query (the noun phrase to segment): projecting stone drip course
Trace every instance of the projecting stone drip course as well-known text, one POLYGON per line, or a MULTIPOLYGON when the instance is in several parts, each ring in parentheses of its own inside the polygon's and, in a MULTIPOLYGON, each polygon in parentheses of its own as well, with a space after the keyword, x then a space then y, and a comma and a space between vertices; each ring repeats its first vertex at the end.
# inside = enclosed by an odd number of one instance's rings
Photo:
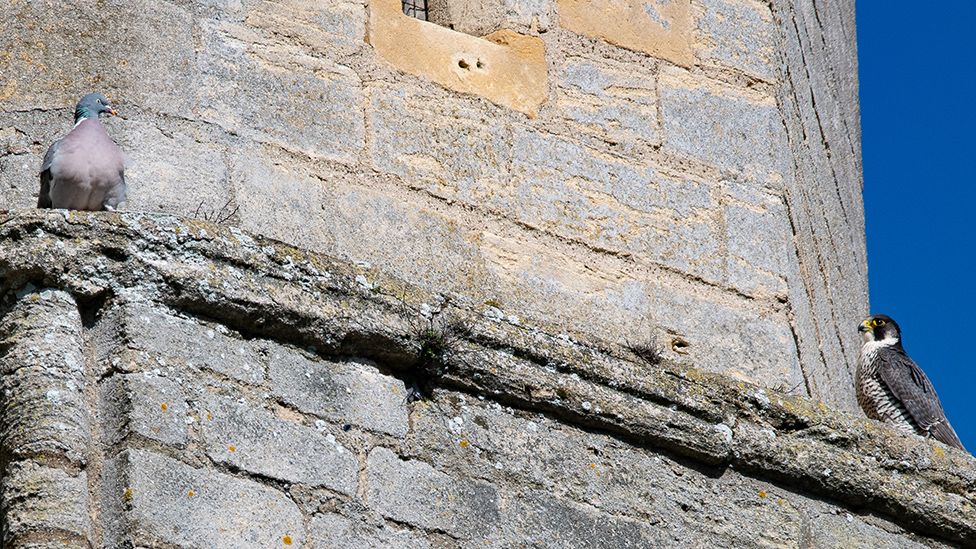
POLYGON ((648 364, 615 344, 552 332, 459 297, 433 294, 379 272, 205 222, 151 215, 20 212, 0 217, 0 290, 5 296, 0 366, 6 374, 3 433, 5 489, 0 495, 7 546, 26 547, 52 536, 74 546, 258 547, 391 545, 506 546, 523 543, 562 547, 642 547, 698 539, 740 546, 762 538, 790 545, 813 536, 835 546, 854 540, 929 546, 974 540, 976 467, 970 456, 804 399, 675 363, 648 364), (433 363, 417 327, 463 326, 465 330, 447 332, 433 363), (751 534, 735 526, 744 519, 757 526, 751 534))

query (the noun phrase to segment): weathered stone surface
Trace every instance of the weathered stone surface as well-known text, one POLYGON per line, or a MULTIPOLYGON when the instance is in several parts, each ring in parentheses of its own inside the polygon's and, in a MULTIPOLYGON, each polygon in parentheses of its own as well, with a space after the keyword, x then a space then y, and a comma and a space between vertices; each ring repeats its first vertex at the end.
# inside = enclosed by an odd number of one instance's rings
POLYGON ((317 516, 312 520, 309 532, 310 541, 317 547, 328 547, 338 549, 427 549, 432 546, 427 540, 408 531, 398 530, 388 527, 384 528, 352 520, 337 514, 329 513, 317 516))
POLYGON ((773 81, 777 79, 777 36, 778 30, 769 7, 766 3, 752 0, 702 0, 701 11, 695 19, 697 40, 694 49, 696 56, 702 64, 714 64, 737 69, 762 80, 773 81))
POLYGON ((791 227, 783 199, 746 185, 726 182, 727 192, 724 209, 724 217, 728 251, 727 265, 728 281, 731 286, 751 295, 765 293, 784 298, 788 295, 787 279, 789 274, 791 227), (756 238, 760 234, 764 235, 762 239, 756 238))
POLYGON ((675 180, 660 173, 652 167, 601 154, 570 140, 523 130, 515 133, 515 154, 513 160, 514 188, 495 200, 521 222, 538 226, 558 235, 581 240, 595 246, 629 252, 713 279, 720 279, 722 274, 717 270, 722 243, 714 216, 708 211, 715 207, 707 184, 692 180, 675 180))
POLYGON ((249 231, 296 244, 311 249, 328 250, 335 246, 334 228, 330 222, 336 210, 336 202, 329 196, 325 183, 317 177, 300 172, 296 173, 283 166, 276 166, 271 158, 258 149, 242 151, 231 159, 231 177, 241 227, 249 231), (269 204, 275 204, 275 208, 269 208, 269 204), (290 215, 281 215, 284 210, 290 215))
MULTIPOLYGON (((213 544, 198 528, 218 515, 255 524, 254 509, 226 503, 243 497, 269 514, 276 503, 293 510, 273 514, 276 519, 333 512, 374 525, 403 523, 432 543, 447 534, 471 545, 489 539, 505 545, 520 541, 514 533, 563 521, 603 528, 596 539, 663 545, 698 539, 739 547, 756 541, 739 523, 757 524, 762 541, 799 545, 821 527, 826 539, 853 540, 885 539, 939 545, 925 535, 960 543, 974 537, 976 471, 972 457, 931 441, 900 435, 886 426, 838 413, 821 404, 666 360, 654 365, 638 361, 625 348, 607 343, 597 346, 463 300, 449 301, 374 271, 203 222, 137 214, 21 213, 0 218, 0 292, 10 293, 34 276, 83 297, 110 286, 114 296, 96 317, 91 346, 100 347, 126 334, 117 311, 133 310, 135 302, 161 302, 183 314, 207 314, 209 323, 183 321, 201 334, 220 325, 249 334, 252 344, 270 355, 289 355, 296 367, 284 370, 295 397, 310 400, 293 404, 261 382, 250 384, 170 361, 162 371, 194 393, 244 394, 246 404, 273 407, 279 418, 247 417, 228 428, 288 420, 332 431, 315 420, 333 411, 304 408, 342 400, 329 396, 366 372, 378 376, 363 387, 403 387, 354 357, 370 357, 382 369, 428 380, 436 397, 415 404, 411 432, 402 395, 363 392, 371 406, 394 405, 388 416, 404 418, 398 441, 374 425, 334 431, 337 441, 366 460, 356 496, 298 485, 288 488, 296 504, 280 492, 282 481, 218 460, 238 477, 188 465, 213 463, 197 446, 159 448, 183 461, 132 448, 111 459, 102 478, 108 483, 130 469, 150 501, 167 501, 162 511, 145 503, 124 507, 126 478, 106 489, 101 515, 110 537, 128 535, 149 544, 191 535, 197 545, 213 544), (440 356, 418 342, 417 322, 423 303, 467 324, 469 329, 451 333, 440 356), (181 507, 185 477, 219 491, 199 509, 181 507), (311 390, 303 373, 328 373, 342 382, 311 390), (194 527, 175 533, 167 529, 178 509, 194 527), (317 349, 318 359, 265 337, 317 349), (535 527, 530 510, 552 518, 535 527)), ((561 529, 564 544, 595 543, 585 528, 561 529)), ((789 334, 788 323, 744 319, 789 334)), ((2 321, 11 326, 24 319, 15 306, 2 321)), ((189 438, 204 443, 203 428, 193 426, 189 438)), ((277 539, 266 533, 254 534, 258 544, 277 539)), ((56 325, 64 316, 32 317, 56 325)), ((280 533, 296 543, 306 534, 280 533)), ((271 530, 288 529, 276 521, 271 530)))
POLYGON ((177 360, 190 367, 207 369, 243 381, 255 383, 264 380, 265 360, 250 342, 230 336, 221 326, 205 326, 183 318, 176 317, 142 303, 126 303, 110 312, 100 330, 109 334, 120 333, 122 339, 103 338, 100 355, 104 356, 120 349, 119 345, 146 353, 164 356, 171 360, 177 360))
POLYGON ((666 72, 659 80, 660 105, 665 146, 721 168, 737 170, 769 182, 772 186, 777 187, 775 179, 770 179, 770 174, 785 174, 788 168, 789 146, 783 129, 781 116, 772 98, 760 99, 723 85, 694 77, 677 69, 666 72))
POLYGON ((214 397, 207 400, 200 419, 207 454, 213 460, 248 472, 297 483, 326 487, 348 495, 355 493, 359 466, 355 455, 332 436, 303 425, 276 418, 270 413, 224 398, 214 397))
POLYGON ((491 485, 471 480, 452 478, 434 469, 426 463, 415 461, 403 461, 388 449, 380 447, 371 451, 366 466, 366 499, 371 508, 392 519, 421 527, 445 531, 454 536, 465 538, 481 538, 499 522, 498 495, 491 485))
MULTIPOLYGON (((0 50, 7 52, 0 60, 0 73, 5 75, 1 86, 4 104, 17 109, 29 109, 73 106, 80 96, 96 88, 108 93, 110 99, 120 99, 170 114, 187 113, 192 106, 195 95, 193 62, 194 56, 193 18, 187 8, 171 3, 159 4, 151 1, 113 2, 104 9, 91 9, 86 2, 72 0, 49 6, 32 2, 19 2, 0 14, 0 25, 7 30, 0 39, 0 50), (99 58, 112 61, 98 64, 78 62, 90 51, 99 51, 99 58), (124 90, 124 98, 116 96, 119 90, 124 90)), ((70 123, 70 113, 64 119, 70 123)))
POLYGON ((662 533, 643 526, 636 522, 590 511, 583 506, 562 501, 547 493, 532 492, 527 495, 510 501, 505 511, 505 522, 501 530, 488 538, 487 544, 507 545, 513 543, 525 544, 529 546, 563 548, 590 547, 604 549, 620 548, 635 549, 660 544, 666 538, 662 533))
POLYGON ((16 304, 0 321, 0 386, 3 396, 3 406, 0 412, 0 447, 7 459, 65 460, 78 467, 86 462, 91 443, 90 416, 84 393, 86 386, 86 359, 83 352, 84 339, 81 318, 75 301, 69 293, 54 288, 38 289, 29 284, 18 291, 16 304))
POLYGON ((270 379, 272 390, 286 402, 305 412, 327 418, 336 422, 353 424, 372 430, 397 436, 405 435, 408 428, 406 405, 406 390, 402 381, 380 373, 371 366, 354 362, 337 363, 309 359, 295 351, 274 345, 270 354, 270 379))
POLYGON ((523 35, 508 29, 498 30, 483 38, 474 37, 404 15, 399 0, 373 0, 370 5, 369 41, 379 56, 399 70, 429 79, 447 88, 484 97, 494 102, 534 117, 547 96, 547 68, 544 42, 539 38, 523 35))
POLYGON ((473 203, 483 200, 490 188, 499 186, 510 177, 508 169, 512 158, 512 133, 507 124, 486 120, 480 110, 446 101, 442 94, 431 93, 402 86, 378 85, 370 87, 369 122, 369 146, 370 158, 375 169, 401 177, 416 184, 425 184, 435 193, 473 203))
POLYGON ((91 526, 89 511, 88 480, 85 472, 72 475, 60 469, 46 467, 30 461, 20 461, 9 465, 4 472, 3 488, 0 492, 0 505, 3 515, 3 543, 5 547, 32 547, 31 538, 41 540, 45 537, 60 537, 64 544, 58 546, 88 547, 91 539, 91 526))
POLYGON ((859 410, 851 387, 860 343, 854 326, 869 312, 862 188, 861 151, 857 80, 857 62, 853 3, 847 2, 830 7, 817 3, 776 0, 771 3, 784 42, 781 47, 788 76, 777 90, 794 165, 785 181, 796 250, 789 280, 790 296, 800 357, 811 389, 825 401, 841 409, 859 410))
POLYGON ((706 538, 712 546, 739 547, 765 543, 795 546, 806 540, 830 539, 833 546, 870 546, 875 539, 895 540, 897 527, 889 522, 838 509, 825 502, 740 473, 689 466, 688 462, 631 446, 614 437, 589 434, 540 414, 530 414, 478 399, 443 392, 427 407, 419 408, 414 415, 416 453, 432 456, 433 465, 461 478, 490 479, 495 486, 532 486, 544 491, 527 496, 528 502, 514 501, 509 508, 518 530, 557 540, 576 535, 569 546, 598 546, 601 539, 613 539, 616 547, 644 538, 645 545, 664 546, 706 538), (542 524, 522 525, 521 521, 542 520, 548 515, 577 517, 572 522, 588 526, 581 531, 570 528, 555 529, 542 524), (607 531, 591 523, 596 515, 599 526, 608 522, 607 517, 630 518, 607 531), (566 505, 565 501, 583 502, 588 510, 566 505), (585 536, 588 530, 600 533, 595 541, 585 536), (653 524, 653 530, 635 526, 639 524, 653 524), (525 506, 535 507, 533 514, 526 511, 525 506), (749 523, 750 529, 741 528, 742 523, 749 523), (522 515, 539 519, 521 519, 522 515))
POLYGON ((127 542, 139 546, 166 544, 188 547, 267 548, 291 545, 301 547, 306 539, 301 515, 295 505, 281 493, 257 483, 204 469, 196 469, 174 459, 141 450, 127 450, 106 464, 104 494, 105 501, 112 514, 106 519, 117 522, 107 524, 106 541, 113 545, 127 542))
MULTIPOLYGON (((692 337, 672 320, 691 301, 759 319, 789 320, 801 357, 772 357, 773 368, 745 367, 773 386, 794 386, 792 364, 801 365, 810 392, 841 407, 855 410, 849 379, 857 343, 849 325, 867 310, 860 172, 853 10, 848 3, 835 9, 794 0, 671 0, 667 2, 589 2, 554 0, 489 0, 432 2, 430 23, 405 18, 395 1, 180 1, 159 7, 141 0, 95 10, 75 0, 43 6, 23 1, 0 14, 0 103, 0 209, 36 204, 37 170, 47 146, 71 127, 71 107, 83 92, 105 91, 122 114, 102 121, 128 155, 129 208, 213 218, 230 214, 231 223, 310 249, 364 262, 428 289, 508 304, 522 318, 617 342, 641 331, 692 337), (583 154, 595 162, 631 166, 640 177, 622 176, 625 193, 655 194, 671 181, 708 188, 712 206, 698 209, 697 191, 673 197, 677 208, 646 200, 650 211, 556 167, 526 168, 514 160, 523 147, 541 144, 556 154, 583 154), (779 222, 768 240, 735 254, 730 248, 743 230, 728 224, 766 209, 764 192, 740 209, 726 210, 724 182, 730 179, 783 194, 796 238, 780 239, 779 222), (484 50, 509 52, 470 93, 457 91, 461 58, 484 50), (483 97, 532 87, 536 119, 483 97), (782 273, 752 259, 760 248, 788 261, 785 304, 782 273), (72 61, 75 47, 113 59, 91 70, 72 61), (540 88, 517 70, 528 57, 534 73, 552 75, 540 88), (446 87, 403 70, 406 59, 418 74, 446 76, 446 87), (365 36, 388 41, 391 64, 365 36), (508 29, 515 33, 494 34, 505 46, 473 36, 508 29), (524 179, 549 178, 536 188, 524 179)), ((781 334, 744 347, 737 342, 775 330, 742 330, 730 321, 728 337, 700 329, 687 358, 718 371, 713 359, 729 348, 736 358, 770 350, 781 334)))
MULTIPOLYGON (((127 209, 143 211, 178 211, 190 215, 197 211, 201 215, 208 214, 226 204, 230 193, 228 166, 222 146, 205 142, 207 133, 197 130, 195 134, 175 133, 170 128, 155 126, 142 120, 141 112, 125 113, 129 120, 112 121, 108 131, 127 155, 126 177, 128 189, 127 209)), ((65 115, 65 128, 69 127, 70 119, 65 115)))
POLYGON ((479 2, 470 2, 466 0, 445 0, 428 3, 428 20, 442 26, 475 36, 483 36, 501 28, 510 28, 523 32, 546 32, 551 27, 555 9, 553 3, 548 0, 483 0, 479 2))
POLYGON ((597 138, 610 143, 624 145, 624 151, 630 152, 634 146, 658 145, 662 139, 658 121, 656 77, 651 71, 628 65, 603 60, 597 61, 591 59, 570 57, 566 59, 558 76, 558 85, 565 90, 558 94, 557 106, 564 117, 573 122, 572 128, 585 135, 590 134, 597 138))
POLYGON ((243 25, 228 22, 206 21, 201 24, 203 48, 198 58, 201 74, 200 117, 232 133, 317 158, 352 164, 364 144, 362 81, 357 73, 348 67, 316 55, 307 49, 287 44, 257 44, 260 35, 243 25))
POLYGON ((608 0, 557 0, 561 26, 584 35, 600 38, 621 46, 639 51, 686 66, 694 63, 690 44, 692 20, 689 0, 653 0, 640 2, 629 0, 623 2, 608 0))
POLYGON ((115 375, 99 383, 100 403, 100 415, 102 422, 103 444, 114 445, 130 435, 136 435, 165 444, 182 447, 187 444, 187 428, 188 408, 183 390, 178 382, 149 372, 144 373, 115 375))

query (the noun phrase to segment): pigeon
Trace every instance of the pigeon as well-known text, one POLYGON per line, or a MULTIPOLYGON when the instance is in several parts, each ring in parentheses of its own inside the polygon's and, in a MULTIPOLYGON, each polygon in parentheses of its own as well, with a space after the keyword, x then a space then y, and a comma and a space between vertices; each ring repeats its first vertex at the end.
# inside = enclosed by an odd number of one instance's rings
POLYGON ((75 125, 69 133, 51 145, 44 156, 40 174, 40 191, 38 199, 38 208, 56 208, 76 210, 102 210, 113 211, 126 197, 126 186, 124 178, 123 153, 117 145, 109 136, 99 120, 101 113, 117 114, 105 96, 99 93, 92 93, 81 98, 75 109, 75 125))

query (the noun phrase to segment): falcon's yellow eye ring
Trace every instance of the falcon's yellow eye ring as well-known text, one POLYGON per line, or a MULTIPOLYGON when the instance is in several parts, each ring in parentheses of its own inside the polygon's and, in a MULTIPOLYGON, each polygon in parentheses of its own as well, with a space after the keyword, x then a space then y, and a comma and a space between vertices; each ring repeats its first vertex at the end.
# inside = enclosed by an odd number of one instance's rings
POLYGON ((880 319, 876 319, 871 321, 871 325, 875 327, 885 326, 885 321, 880 319))

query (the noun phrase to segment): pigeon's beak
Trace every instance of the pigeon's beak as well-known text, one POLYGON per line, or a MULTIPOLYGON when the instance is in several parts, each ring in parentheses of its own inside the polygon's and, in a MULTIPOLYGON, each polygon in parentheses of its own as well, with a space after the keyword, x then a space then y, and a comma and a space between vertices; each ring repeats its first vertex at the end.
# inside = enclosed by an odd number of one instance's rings
POLYGON ((109 106, 107 111, 110 115, 115 116, 119 115, 118 114, 118 113, 114 108, 110 107, 109 106))

